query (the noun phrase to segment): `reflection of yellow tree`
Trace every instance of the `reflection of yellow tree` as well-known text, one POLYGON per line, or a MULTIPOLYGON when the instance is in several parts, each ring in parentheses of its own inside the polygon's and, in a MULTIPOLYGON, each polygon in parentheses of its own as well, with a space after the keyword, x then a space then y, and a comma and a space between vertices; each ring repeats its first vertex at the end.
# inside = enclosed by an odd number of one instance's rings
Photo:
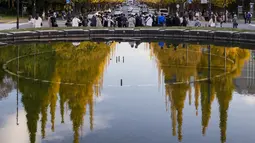
POLYGON ((209 83, 203 83, 205 84, 201 84, 201 102, 202 118, 202 134, 205 135, 206 133, 206 129, 208 126, 211 115, 211 104, 212 104, 215 97, 215 90, 214 92, 215 88, 209 83))
MULTIPOLYGON (((234 71, 229 74, 223 77, 214 79, 212 85, 211 94, 211 98, 213 98, 213 94, 214 90, 217 94, 216 95, 218 100, 220 113, 220 122, 221 138, 221 142, 226 142, 227 119, 227 112, 229 105, 230 102, 232 98, 232 94, 234 89, 234 86, 232 80, 234 78, 240 76, 244 63, 249 59, 250 55, 250 54, 249 50, 242 49, 234 47, 235 48, 226 48, 226 57, 234 61, 234 63, 228 62, 226 63, 227 71, 234 71)), ((223 47, 215 46, 211 46, 211 49, 212 53, 220 56, 224 56, 224 49, 223 47)), ((224 67, 224 60, 220 60, 219 58, 215 57, 211 59, 211 64, 214 66, 220 67, 224 67)), ((211 73, 212 77, 222 73, 224 71, 222 70, 212 70, 211 73)), ((205 124, 209 118, 210 109, 209 108, 208 111, 201 114, 206 114, 205 117, 208 119, 203 121, 201 122, 205 124)), ((201 66, 205 66, 208 65, 208 61, 206 57, 202 59, 201 66)), ((202 72, 207 74, 207 70, 202 70, 202 72)))
POLYGON ((195 99, 195 104, 194 102, 195 106, 196 112, 196 117, 198 114, 198 109, 199 103, 200 89, 200 85, 197 81, 195 84, 194 82, 195 91, 195 95, 194 93, 195 99))
MULTIPOLYGON (((57 99, 57 95, 59 91, 59 86, 61 85, 57 84, 52 84, 48 89, 48 91, 49 95, 48 95, 50 99, 50 109, 51 119, 51 123, 52 125, 51 129, 54 133, 55 127, 54 128, 55 123, 55 114, 57 99)), ((57 75, 56 74, 58 73, 54 73, 53 75, 53 79, 51 80, 58 82, 60 82, 60 77, 57 75)))
POLYGON ((64 104, 66 101, 71 111, 70 116, 73 123, 74 139, 74 143, 79 143, 79 130, 83 124, 84 116, 86 113, 86 107, 89 106, 90 116, 90 125, 91 131, 93 128, 93 99, 94 93, 96 96, 100 95, 100 90, 102 86, 103 77, 102 74, 107 63, 109 59, 110 47, 103 43, 83 42, 77 47, 75 47, 67 43, 54 45, 53 47, 57 50, 56 55, 56 71, 55 71, 60 78, 61 82, 65 82, 77 84, 83 84, 86 86, 79 86, 61 85, 59 93, 60 95, 60 110, 62 118, 62 122, 64 122, 63 116, 64 112, 64 104))
POLYGON ((61 78, 61 82, 76 83, 80 84, 81 83, 86 85, 84 86, 80 86, 60 85, 60 100, 61 114, 63 114, 64 102, 68 102, 67 103, 71 111, 70 117, 73 122, 74 138, 75 143, 79 142, 79 129, 83 124, 84 116, 86 113, 86 106, 89 106, 90 116, 90 126, 92 131, 93 127, 93 94, 100 95, 100 90, 102 86, 102 78, 103 80, 102 73, 104 72, 104 68, 108 61, 109 57, 110 48, 106 45, 102 43, 83 42, 77 47, 72 46, 64 44, 65 45, 59 45, 59 44, 55 46, 56 49, 61 48, 61 50, 57 51, 56 54, 57 61, 56 64, 56 69, 58 74, 61 78))
MULTIPOLYGON (((165 79, 165 81, 171 82, 180 81, 189 81, 191 76, 196 77, 197 73, 196 70, 196 66, 200 59, 201 54, 199 45, 194 45, 187 47, 187 45, 179 44, 181 45, 175 45, 173 44, 165 45, 162 50, 156 43, 152 43, 151 45, 153 53, 157 59, 158 67, 160 70, 158 71, 163 71, 165 79)), ((168 98, 171 104, 171 113, 173 133, 172 133, 175 137, 176 133, 176 121, 177 119, 178 127, 178 140, 181 141, 182 139, 182 123, 183 119, 182 116, 187 90, 189 95, 191 94, 191 88, 188 84, 174 85, 168 85, 168 84, 165 86, 166 90, 166 95, 168 98)), ((191 103, 191 97, 189 96, 189 99, 191 103)))
MULTIPOLYGON (((202 127, 202 134, 206 134, 206 129, 208 126, 211 115, 211 105, 216 95, 219 103, 220 113, 220 119, 221 139, 222 143, 226 141, 226 132, 227 112, 230 101, 232 97, 233 86, 232 79, 240 75, 243 66, 245 61, 249 58, 249 51, 237 48, 226 48, 224 51, 224 47, 214 46, 210 46, 211 48, 211 77, 224 73, 225 63, 226 65, 227 72, 232 71, 232 72, 223 78, 215 78, 210 84, 204 83, 194 83, 195 95, 195 107, 198 111, 199 101, 199 97, 201 93, 202 127), (226 57, 234 62, 228 60, 224 60, 225 50, 226 52, 226 57)), ((157 58, 157 62, 159 73, 163 72, 165 81, 169 82, 173 82, 180 81, 185 83, 192 76, 196 79, 200 76, 208 77, 208 70, 208 54, 202 54, 201 47, 207 48, 207 46, 192 45, 188 45, 188 50, 185 49, 185 46, 181 45, 168 44, 171 46, 165 45, 162 50, 156 43, 152 43, 152 51, 153 55, 157 58), (202 75, 198 75, 198 73, 202 73, 202 75), (193 50, 194 52, 188 51, 193 50)), ((174 137, 176 134, 176 119, 178 123, 178 138, 180 142, 182 138, 181 126, 182 124, 182 111, 184 107, 185 98, 187 91, 190 95, 191 88, 188 84, 176 85, 172 85, 166 84, 166 94, 171 105, 171 113, 173 133, 174 137), (177 119, 175 118, 177 113, 177 119)), ((189 101, 191 98, 189 95, 189 101)))
MULTIPOLYGON (((56 50, 56 52, 51 52, 36 56, 25 58, 20 60, 20 68, 23 72, 23 75, 40 79, 54 81, 54 83, 50 84, 36 82, 36 83, 26 80, 20 80, 19 88, 23 95, 22 99, 27 115, 27 124, 30 135, 30 142, 32 143, 36 142, 35 140, 37 129, 37 122, 39 119, 39 115, 41 112, 41 126, 42 138, 45 138, 45 129, 47 121, 47 110, 50 106, 51 122, 51 128, 53 132, 54 130, 56 105, 58 98, 58 94, 59 92, 60 111, 63 124, 64 120, 64 106, 66 103, 71 111, 70 116, 72 123, 73 121, 74 141, 75 143, 79 143, 79 130, 83 124, 84 116, 86 113, 86 107, 89 106, 91 130, 93 129, 93 107, 94 95, 99 96, 102 86, 103 73, 109 59, 111 50, 110 46, 104 43, 82 42, 80 46, 76 47, 69 43, 59 43, 49 46, 41 44, 33 45, 25 45, 29 48, 22 49, 20 53, 25 53, 29 54, 32 51, 48 51, 56 50), (72 83, 71 85, 59 84, 61 82, 68 83, 72 83), (44 50, 41 50, 40 47, 45 47, 44 50), (74 85, 79 84, 81 85, 74 85)), ((9 67, 13 71, 17 71, 14 61, 9 67)))

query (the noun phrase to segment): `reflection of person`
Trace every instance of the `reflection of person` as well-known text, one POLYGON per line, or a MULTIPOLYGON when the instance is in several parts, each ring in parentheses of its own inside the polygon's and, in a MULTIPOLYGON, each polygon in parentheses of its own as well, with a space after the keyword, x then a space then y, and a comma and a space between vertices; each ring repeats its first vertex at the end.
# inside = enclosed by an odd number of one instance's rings
POLYGON ((161 49, 163 49, 164 45, 164 42, 159 42, 158 44, 161 49))
POLYGON ((129 42, 129 43, 131 47, 132 48, 133 48, 135 43, 133 42, 129 42))
POLYGON ((173 44, 174 50, 176 51, 178 47, 178 44, 174 43, 173 44))
POLYGON ((135 48, 139 48, 138 47, 140 44, 141 43, 137 41, 135 47, 135 48))
POLYGON ((79 46, 80 44, 80 42, 73 42, 72 45, 75 46, 79 46))

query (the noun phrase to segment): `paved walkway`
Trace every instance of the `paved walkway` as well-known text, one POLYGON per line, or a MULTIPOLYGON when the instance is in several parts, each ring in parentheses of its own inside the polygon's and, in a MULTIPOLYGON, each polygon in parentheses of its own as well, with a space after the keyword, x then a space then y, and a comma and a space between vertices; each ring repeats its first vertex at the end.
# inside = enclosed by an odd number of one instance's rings
MULTIPOLYGON (((241 29, 251 30, 255 30, 255 24, 245 24, 241 21, 240 20, 238 28, 241 29)), ((16 23, 0 23, 0 30, 13 29, 17 28, 16 27, 16 23)), ((20 23, 20 28, 23 29, 28 28, 32 28, 32 25, 28 23, 20 23)), ((56 21, 58 22, 59 27, 65 27, 65 21, 61 20, 56 21)), ((232 23, 223 23, 223 27, 226 28, 232 28, 232 23)), ((49 27, 47 21, 43 21, 43 27, 49 27)), ((189 25, 190 26, 194 26, 194 22, 192 20, 189 25)), ((202 26, 204 26, 208 24, 208 22, 202 22, 202 26)), ((216 27, 220 27, 220 25, 218 22, 216 27)))

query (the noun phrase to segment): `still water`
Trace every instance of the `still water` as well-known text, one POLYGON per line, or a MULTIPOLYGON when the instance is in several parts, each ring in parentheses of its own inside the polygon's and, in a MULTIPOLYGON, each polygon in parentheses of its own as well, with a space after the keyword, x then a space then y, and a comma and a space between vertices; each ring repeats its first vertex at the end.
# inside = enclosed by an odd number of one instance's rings
POLYGON ((179 142, 188 143, 238 143, 242 142, 249 143, 255 143, 255 96, 254 51, 237 47, 183 43, 159 42, 144 43, 132 42, 112 42, 46 43, 12 45, 0 48, 0 63, 1 67, 0 74, 0 142, 5 143, 105 143, 175 143, 179 142))

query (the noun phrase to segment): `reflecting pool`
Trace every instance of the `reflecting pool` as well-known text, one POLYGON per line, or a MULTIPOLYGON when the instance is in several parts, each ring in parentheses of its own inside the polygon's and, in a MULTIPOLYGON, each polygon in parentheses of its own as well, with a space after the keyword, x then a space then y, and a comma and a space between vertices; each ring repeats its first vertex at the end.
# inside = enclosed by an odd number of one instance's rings
POLYGON ((255 51, 243 48, 210 44, 168 42, 141 42, 137 41, 125 42, 108 41, 104 42, 77 42, 39 43, 10 45, 0 48, 0 143, 7 143, 92 143, 174 143, 178 142, 189 143, 255 143, 255 138, 255 58, 255 51))

